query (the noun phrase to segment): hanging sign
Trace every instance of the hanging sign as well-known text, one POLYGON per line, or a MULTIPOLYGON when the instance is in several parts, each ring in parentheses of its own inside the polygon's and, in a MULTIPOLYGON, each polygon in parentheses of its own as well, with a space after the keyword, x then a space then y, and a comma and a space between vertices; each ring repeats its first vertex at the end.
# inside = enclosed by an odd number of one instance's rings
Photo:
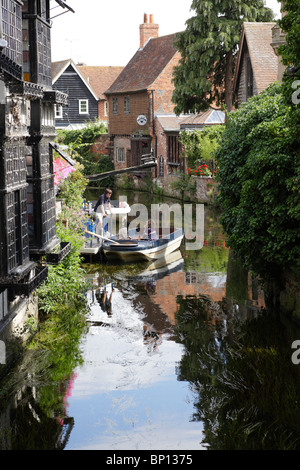
POLYGON ((137 123, 142 126, 143 124, 144 126, 147 122, 147 117, 144 115, 139 115, 137 118, 137 123))

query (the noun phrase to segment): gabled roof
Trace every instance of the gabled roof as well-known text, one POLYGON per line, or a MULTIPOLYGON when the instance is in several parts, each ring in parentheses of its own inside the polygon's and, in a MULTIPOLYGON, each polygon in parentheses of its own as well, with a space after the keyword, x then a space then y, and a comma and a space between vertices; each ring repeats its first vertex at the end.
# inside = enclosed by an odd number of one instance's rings
POLYGON ((101 99, 105 99, 104 92, 114 81, 123 69, 125 67, 109 66, 97 66, 75 65, 71 58, 66 60, 52 63, 52 83, 54 84, 67 68, 71 65, 93 95, 96 100, 101 99))
POLYGON ((56 83, 55 82, 68 66, 69 65, 73 62, 72 61, 71 59, 68 59, 64 60, 56 62, 52 62, 51 67, 52 65, 52 83, 56 83))
POLYGON ((79 66, 78 64, 77 68, 82 74, 86 80, 91 86, 97 95, 99 99, 105 99, 104 91, 113 83, 120 74, 124 68, 120 66, 85 66, 87 65, 79 66))
POLYGON ((138 50, 118 77, 110 87, 106 90, 105 94, 109 94, 131 92, 149 89, 154 82, 177 52, 177 50, 173 44, 175 34, 163 36, 156 38, 152 38, 146 42, 143 48, 138 50))
POLYGON ((272 39, 272 29, 276 23, 272 22, 261 22, 253 23, 244 21, 241 36, 234 78, 234 91, 237 85, 240 71, 240 66, 244 45, 247 44, 256 85, 258 93, 259 93, 277 80, 278 66, 278 59, 271 45, 272 39))

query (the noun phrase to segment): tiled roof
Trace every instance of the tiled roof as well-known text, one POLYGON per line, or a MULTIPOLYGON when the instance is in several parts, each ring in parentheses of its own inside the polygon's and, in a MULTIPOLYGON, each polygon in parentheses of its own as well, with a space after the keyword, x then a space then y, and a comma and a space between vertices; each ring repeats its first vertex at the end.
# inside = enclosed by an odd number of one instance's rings
POLYGON ((173 44, 174 38, 174 34, 163 36, 153 39, 151 39, 145 44, 143 48, 139 49, 132 58, 119 76, 112 85, 107 89, 106 94, 137 91, 150 88, 153 83, 176 53, 177 51, 173 44))
POLYGON ((272 29, 276 23, 272 22, 258 23, 244 22, 243 26, 235 73, 234 86, 236 87, 238 78, 240 61, 244 43, 246 40, 248 48, 252 66, 254 78, 256 83, 257 89, 259 93, 277 80, 278 66, 278 59, 271 45, 272 39, 272 29))
POLYGON ((183 117, 174 115, 157 115, 156 117, 160 123, 162 128, 166 132, 179 132, 180 128, 180 122, 182 121, 183 117))
POLYGON ((52 82, 54 82, 57 78, 67 66, 70 62, 71 64, 71 59, 67 59, 65 60, 54 62, 52 62, 52 82))
POLYGON ((89 84, 92 88, 99 99, 105 99, 104 93, 111 85, 116 79, 125 67, 113 66, 77 66, 77 67, 85 79, 89 84))
POLYGON ((92 91, 94 95, 100 99, 105 99, 104 92, 116 79, 124 67, 112 66, 97 66, 77 65, 70 59, 56 62, 52 62, 52 80, 54 83, 70 64, 78 74, 83 78, 87 85, 92 91))

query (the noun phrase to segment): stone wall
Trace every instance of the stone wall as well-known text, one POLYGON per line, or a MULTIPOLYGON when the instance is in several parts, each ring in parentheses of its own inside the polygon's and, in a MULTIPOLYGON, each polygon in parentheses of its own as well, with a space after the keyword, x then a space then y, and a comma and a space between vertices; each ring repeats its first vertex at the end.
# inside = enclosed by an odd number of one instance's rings
MULTIPOLYGON (((145 181, 148 179, 129 175, 130 181, 133 189, 161 194, 163 196, 173 197, 181 200, 202 203, 210 204, 214 203, 217 193, 217 188, 211 177, 197 177, 191 176, 190 182, 189 186, 193 189, 183 190, 174 188, 174 185, 180 181, 180 176, 171 174, 163 178, 152 178, 149 172, 149 177, 151 182, 151 186, 149 186, 149 182, 145 181)), ((117 181, 117 186, 122 188, 124 183, 124 178, 120 177, 117 181)), ((126 181, 126 188, 128 188, 128 181, 126 181)), ((184 189, 184 184, 181 185, 184 189)))

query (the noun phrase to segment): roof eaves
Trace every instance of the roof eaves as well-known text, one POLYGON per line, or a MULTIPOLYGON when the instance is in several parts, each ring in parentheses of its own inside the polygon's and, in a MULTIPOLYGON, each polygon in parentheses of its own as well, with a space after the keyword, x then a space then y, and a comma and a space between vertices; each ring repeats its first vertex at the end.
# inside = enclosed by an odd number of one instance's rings
POLYGON ((126 89, 123 90, 113 91, 110 92, 108 88, 108 90, 104 92, 104 95, 115 95, 128 94, 132 94, 141 92, 150 91, 150 88, 141 88, 139 89, 134 89, 130 90, 126 89))
POLYGON ((63 65, 62 66, 58 73, 56 75, 52 80, 52 84, 54 84, 66 69, 69 65, 73 62, 72 59, 68 59, 64 61, 61 61, 63 65))

